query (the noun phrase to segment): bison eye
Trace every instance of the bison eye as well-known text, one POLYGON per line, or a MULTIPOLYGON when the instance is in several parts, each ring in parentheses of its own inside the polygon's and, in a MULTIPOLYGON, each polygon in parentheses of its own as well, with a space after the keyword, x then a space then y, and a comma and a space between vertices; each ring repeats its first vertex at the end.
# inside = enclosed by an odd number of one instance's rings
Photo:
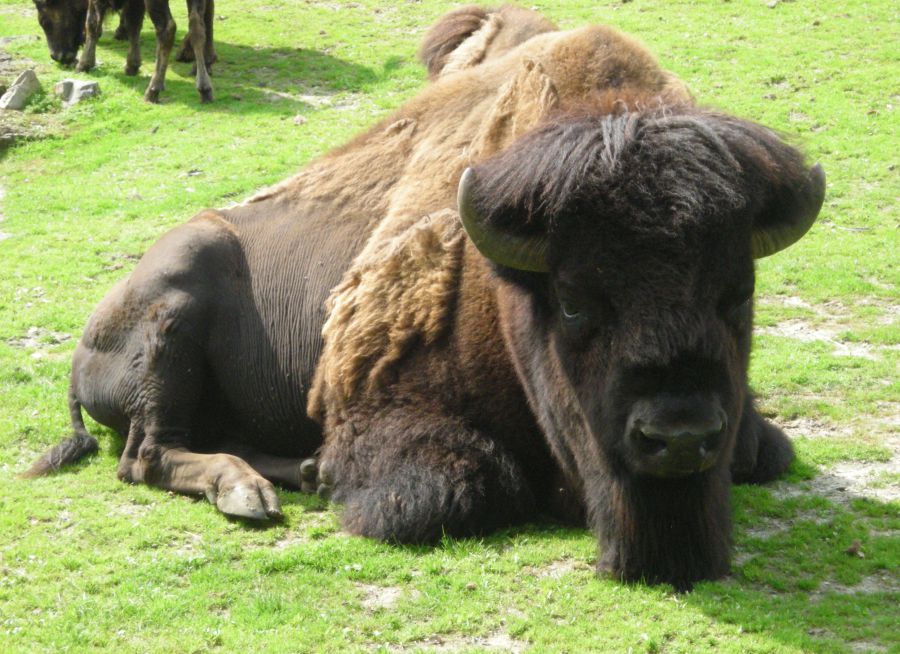
POLYGON ((581 310, 576 304, 566 299, 560 299, 560 305, 561 311, 564 318, 571 321, 576 320, 581 317, 581 310))

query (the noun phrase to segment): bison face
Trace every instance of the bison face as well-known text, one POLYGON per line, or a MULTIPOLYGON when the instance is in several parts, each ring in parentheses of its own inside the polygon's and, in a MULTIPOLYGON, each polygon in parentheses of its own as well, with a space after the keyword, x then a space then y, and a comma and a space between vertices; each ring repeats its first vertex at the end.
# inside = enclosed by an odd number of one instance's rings
POLYGON ((39 23, 45 34, 52 59, 67 67, 75 63, 79 47, 85 42, 85 23, 87 11, 87 0, 34 0, 38 15, 39 23))
POLYGON ((669 581, 683 587, 698 579, 714 578, 727 572, 729 530, 728 505, 729 468, 744 404, 751 329, 754 260, 789 246, 811 227, 823 199, 824 179, 820 168, 806 169, 799 154, 766 129, 719 114, 687 111, 569 119, 539 129, 499 155, 466 172, 460 184, 459 205, 464 227, 477 249, 492 262, 496 274, 502 329, 520 380, 558 462, 581 489, 605 551, 600 565, 622 578, 669 581))
POLYGON ((510 322, 531 321, 543 345, 529 339, 510 339, 513 347, 541 348, 534 398, 548 397, 546 387, 563 388, 576 409, 560 435, 568 441, 574 436, 594 442, 605 465, 616 473, 675 480, 704 472, 729 461, 742 406, 749 349, 753 265, 747 247, 739 248, 730 232, 693 235, 705 242, 702 255, 684 234, 658 234, 648 242, 628 230, 609 230, 602 240, 592 230, 576 229, 562 249, 567 254, 547 280, 542 309, 537 320, 510 314, 510 322))

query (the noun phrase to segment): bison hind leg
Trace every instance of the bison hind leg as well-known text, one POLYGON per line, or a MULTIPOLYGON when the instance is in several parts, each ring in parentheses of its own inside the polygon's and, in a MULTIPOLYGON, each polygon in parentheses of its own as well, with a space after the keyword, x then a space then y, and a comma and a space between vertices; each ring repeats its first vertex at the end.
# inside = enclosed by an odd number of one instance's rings
POLYGON ((379 471, 365 479, 342 479, 341 465, 325 465, 321 476, 334 483, 334 500, 345 503, 343 519, 345 529, 352 533, 391 542, 408 543, 434 543, 444 536, 465 537, 485 533, 504 526, 521 522, 534 513, 534 499, 520 466, 501 446, 479 431, 453 431, 450 436, 415 438, 406 442, 402 448, 383 447, 367 470, 379 471))
POLYGON ((760 484, 775 480, 787 470, 795 458, 793 446, 783 431, 760 415, 753 405, 752 400, 748 399, 745 407, 738 434, 734 458, 732 465, 732 478, 735 483, 745 483, 760 484))

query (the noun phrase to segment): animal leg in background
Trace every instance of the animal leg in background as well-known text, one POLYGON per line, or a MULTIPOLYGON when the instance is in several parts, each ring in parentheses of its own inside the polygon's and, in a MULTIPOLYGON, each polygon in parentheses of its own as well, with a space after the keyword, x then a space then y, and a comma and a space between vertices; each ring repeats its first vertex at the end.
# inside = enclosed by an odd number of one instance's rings
POLYGON ((457 417, 449 417, 433 412, 421 413, 384 408, 363 428, 355 429, 350 422, 344 423, 340 434, 326 445, 319 460, 320 493, 346 505, 342 521, 349 532, 383 540, 412 543, 433 542, 445 535, 464 536, 481 533, 520 521, 534 512, 534 499, 519 463, 494 439, 457 417))
POLYGON ((201 102, 211 102, 213 98, 213 91, 207 68, 207 52, 211 49, 212 31, 212 0, 188 0, 189 22, 189 30, 188 35, 194 54, 194 66, 196 77, 196 87, 200 95, 201 102), (210 19, 207 23, 207 14, 210 19))
MULTIPOLYGON (((218 59, 214 46, 213 34, 214 16, 214 0, 207 0, 204 15, 204 21, 206 33, 205 61, 208 73, 212 75, 211 67, 218 59)), ((176 61, 183 62, 195 62, 195 57, 190 34, 189 32, 184 38, 175 57, 176 61)), ((189 14, 192 0, 187 0, 189 14)), ((196 74, 196 68, 193 68, 191 74, 196 74)))
POLYGON ((111 6, 109 0, 89 0, 85 26, 85 41, 81 56, 75 70, 82 72, 92 70, 96 65, 96 45, 102 33, 102 27, 103 19, 106 13, 111 6))
POLYGON ((126 60, 125 74, 130 76, 137 75, 141 64, 140 35, 144 18, 144 4, 139 0, 129 0, 121 10, 121 17, 122 23, 119 29, 125 29, 129 43, 129 49, 126 60))
POLYGON ((168 0, 147 0, 147 11, 156 31, 157 46, 156 51, 155 69, 145 94, 145 100, 155 103, 159 102, 159 94, 165 89, 165 77, 169 58, 175 37, 176 25, 170 11, 168 0))

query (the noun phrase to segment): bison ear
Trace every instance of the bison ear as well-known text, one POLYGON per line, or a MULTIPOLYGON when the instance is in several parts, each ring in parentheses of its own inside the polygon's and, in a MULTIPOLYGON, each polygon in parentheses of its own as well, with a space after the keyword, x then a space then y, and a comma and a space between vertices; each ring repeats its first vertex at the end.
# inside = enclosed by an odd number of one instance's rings
POLYGON ((785 249, 797 241, 811 228, 817 217, 823 202, 825 189, 825 174, 821 166, 817 164, 808 171, 803 181, 795 187, 790 194, 778 193, 775 199, 757 220, 752 233, 752 252, 754 258, 763 258, 785 249))
POLYGON ((469 167, 463 174, 458 188, 458 204, 460 217, 467 235, 482 255, 497 264, 513 269, 532 272, 548 272, 547 255, 549 241, 546 236, 535 236, 529 237, 508 233, 491 224, 479 211, 478 184, 475 171, 469 167))
POLYGON ((470 161, 479 161, 506 148, 519 137, 535 128, 559 106, 559 96, 556 87, 539 62, 526 58, 522 63, 516 76, 502 88, 469 148, 468 157, 470 161))
POLYGON ((427 32, 419 49, 419 58, 427 68, 431 80, 436 79, 444 73, 453 70, 459 70, 479 63, 500 26, 500 17, 496 14, 490 14, 483 8, 476 6, 468 6, 450 12, 441 17, 427 32))

